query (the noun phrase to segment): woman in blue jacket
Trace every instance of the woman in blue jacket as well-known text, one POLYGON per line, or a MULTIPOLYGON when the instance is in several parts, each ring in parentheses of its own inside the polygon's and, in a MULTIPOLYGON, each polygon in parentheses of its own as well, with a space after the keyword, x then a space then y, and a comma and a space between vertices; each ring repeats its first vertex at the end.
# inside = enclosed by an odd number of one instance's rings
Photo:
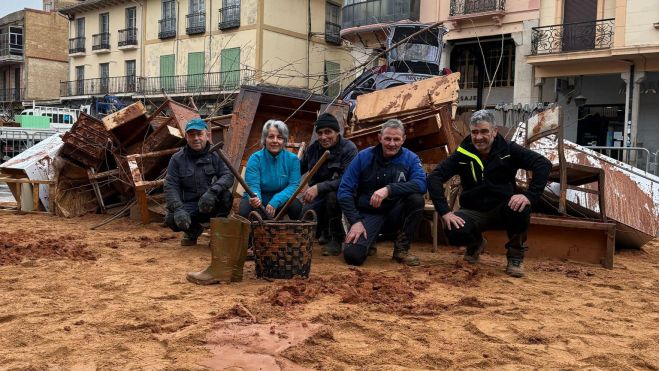
MULTIPOLYGON (((269 217, 274 217, 293 194, 300 183, 300 161, 296 155, 286 150, 289 136, 289 130, 284 122, 277 120, 268 120, 263 127, 261 138, 262 149, 252 154, 247 163, 245 177, 245 181, 257 197, 250 198, 246 192, 240 202, 239 215, 246 217, 252 210, 258 210, 263 204, 269 217)), ((302 208, 301 202, 296 198, 287 210, 287 214, 291 220, 299 219, 302 208)))

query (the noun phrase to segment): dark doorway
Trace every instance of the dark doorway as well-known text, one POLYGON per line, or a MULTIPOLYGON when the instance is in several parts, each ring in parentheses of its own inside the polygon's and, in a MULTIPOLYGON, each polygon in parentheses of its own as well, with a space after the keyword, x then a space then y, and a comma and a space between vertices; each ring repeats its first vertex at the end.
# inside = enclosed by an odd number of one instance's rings
MULTIPOLYGON (((579 108, 579 116, 577 130, 577 144, 588 146, 607 146, 612 147, 623 146, 624 114, 624 105, 587 105, 579 108)), ((615 150, 606 150, 603 153, 615 158, 619 157, 619 151, 615 150)))
POLYGON ((597 0, 565 0, 563 12, 562 52, 570 51, 589 50, 594 49, 595 43, 597 4, 597 0))

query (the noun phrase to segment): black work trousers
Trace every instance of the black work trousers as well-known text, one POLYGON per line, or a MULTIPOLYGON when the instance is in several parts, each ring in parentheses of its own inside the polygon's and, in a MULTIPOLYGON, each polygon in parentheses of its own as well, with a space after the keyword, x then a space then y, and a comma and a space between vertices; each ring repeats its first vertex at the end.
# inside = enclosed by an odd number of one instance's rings
POLYGON ((302 213, 304 213, 309 210, 314 210, 318 218, 317 231, 317 235, 320 235, 322 231, 328 231, 331 238, 339 243, 342 243, 345 236, 341 219, 342 215, 340 207, 337 200, 337 192, 329 192, 325 194, 317 196, 311 203, 305 204, 302 213))
POLYGON ((506 246, 508 258, 523 258, 527 247, 525 243, 530 222, 531 207, 527 206, 520 212, 512 210, 508 205, 508 200, 489 211, 480 211, 465 209, 460 209, 454 213, 460 217, 465 221, 465 225, 458 229, 445 230, 450 243, 457 246, 466 246, 468 252, 474 251, 482 243, 483 239, 482 232, 489 230, 506 230, 509 240, 506 246))
POLYGON ((202 223, 209 222, 210 218, 219 217, 227 217, 231 211, 233 198, 230 190, 224 190, 218 194, 217 201, 210 213, 201 213, 198 209, 197 201, 183 203, 183 209, 189 214, 191 221, 190 227, 186 230, 183 230, 177 226, 174 220, 174 213, 168 212, 165 218, 165 225, 176 232, 182 231, 187 233, 192 237, 198 237, 203 231, 202 223))
POLYGON ((410 242, 414 236, 422 219, 424 206, 425 202, 422 194, 414 193, 401 198, 395 203, 393 207, 386 212, 377 214, 371 213, 361 213, 363 218, 362 221, 366 230, 367 238, 362 235, 356 243, 348 243, 344 244, 343 252, 346 263, 352 265, 362 265, 368 256, 368 250, 375 242, 378 236, 382 230, 397 231, 405 234, 404 238, 399 238, 400 241, 405 241, 403 246, 395 246, 398 248, 409 250, 410 246, 410 242))

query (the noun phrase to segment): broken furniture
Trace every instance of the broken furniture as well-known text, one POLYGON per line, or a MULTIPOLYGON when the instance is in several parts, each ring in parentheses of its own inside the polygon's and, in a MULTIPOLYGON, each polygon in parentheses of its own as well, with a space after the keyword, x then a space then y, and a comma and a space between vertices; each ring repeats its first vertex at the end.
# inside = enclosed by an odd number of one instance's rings
POLYGON ((564 127, 564 117, 563 108, 553 107, 530 118, 527 123, 525 146, 529 147, 533 142, 551 135, 555 136, 557 145, 558 163, 553 165, 548 180, 559 184, 559 195, 558 212, 567 216, 567 189, 596 195, 599 203, 599 218, 606 223, 606 204, 604 195, 605 183, 605 173, 601 168, 568 162, 565 158, 564 127), (583 187, 582 186, 594 183, 598 183, 595 189, 583 187))

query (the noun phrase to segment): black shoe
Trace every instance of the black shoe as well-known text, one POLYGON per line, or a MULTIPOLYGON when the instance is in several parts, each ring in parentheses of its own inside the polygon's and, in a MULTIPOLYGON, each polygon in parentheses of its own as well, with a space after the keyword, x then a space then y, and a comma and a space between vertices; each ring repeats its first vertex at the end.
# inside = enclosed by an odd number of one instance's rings
POLYGON ((182 247, 183 246, 195 246, 197 243, 197 237, 195 236, 193 236, 187 233, 184 233, 184 237, 182 238, 180 243, 182 247))
POLYGON ((336 241, 337 240, 331 239, 326 245, 321 248, 321 251, 323 256, 337 256, 341 254, 342 249, 341 244, 336 241))
POLYGON ((370 246, 368 250, 367 256, 375 256, 377 253, 377 247, 373 246, 370 246))
POLYGON ((329 231, 325 230, 323 230, 320 235, 318 239, 320 245, 325 245, 329 243, 331 239, 329 233, 329 231))
POLYGON ((469 251, 472 249, 467 248, 467 249, 463 258, 467 263, 472 264, 476 264, 479 262, 481 253, 485 250, 485 248, 487 245, 487 240, 483 237, 481 244, 472 251, 469 251))

